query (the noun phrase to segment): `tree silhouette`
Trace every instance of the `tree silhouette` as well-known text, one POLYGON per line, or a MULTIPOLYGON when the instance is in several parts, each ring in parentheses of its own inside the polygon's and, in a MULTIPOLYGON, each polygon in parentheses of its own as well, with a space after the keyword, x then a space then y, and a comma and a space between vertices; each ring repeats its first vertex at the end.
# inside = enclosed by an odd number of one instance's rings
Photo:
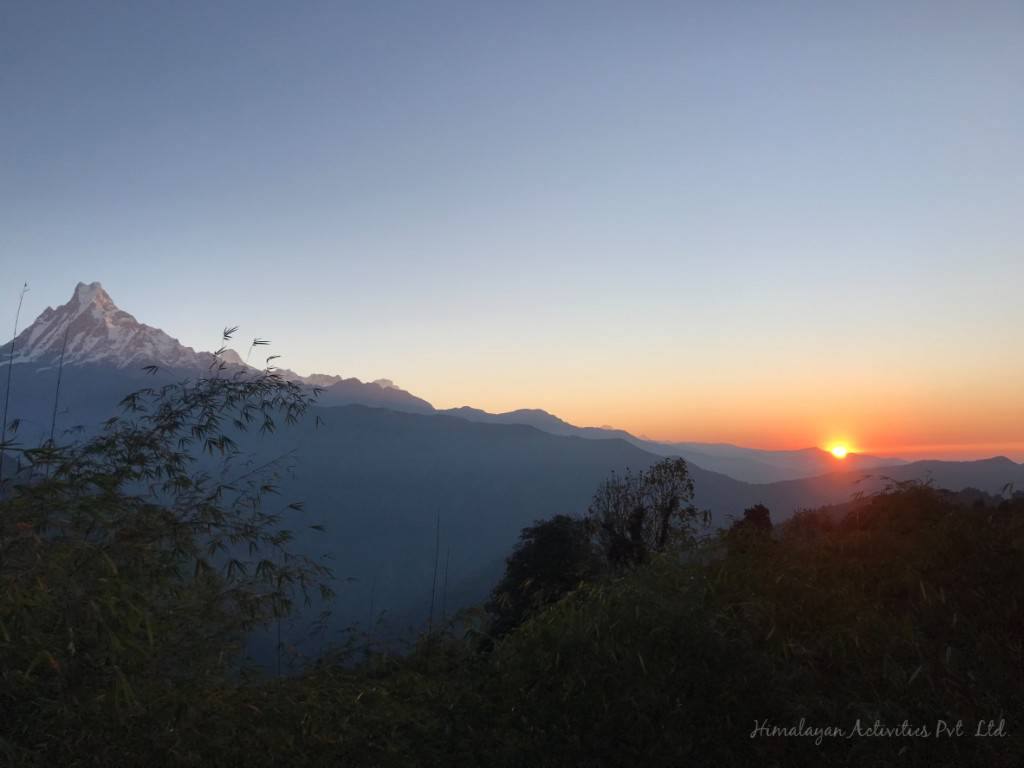
POLYGON ((518 544, 507 560, 504 577, 494 590, 486 608, 494 618, 491 630, 492 636, 501 636, 517 626, 538 609, 555 601, 595 574, 599 569, 599 560, 591 542, 591 531, 586 520, 562 515, 558 515, 548 520, 540 521, 522 530, 518 544))
POLYGON ((627 470, 623 477, 614 474, 598 488, 588 513, 604 556, 613 567, 636 565, 646 561, 651 553, 694 543, 698 521, 707 522, 707 513, 702 513, 693 505, 694 485, 685 461, 680 458, 668 458, 657 463, 647 470, 637 473, 627 470))
POLYGON ((741 528, 754 531, 765 532, 772 532, 773 526, 770 515, 770 510, 764 505, 759 503, 745 510, 743 519, 734 523, 733 528, 741 528))

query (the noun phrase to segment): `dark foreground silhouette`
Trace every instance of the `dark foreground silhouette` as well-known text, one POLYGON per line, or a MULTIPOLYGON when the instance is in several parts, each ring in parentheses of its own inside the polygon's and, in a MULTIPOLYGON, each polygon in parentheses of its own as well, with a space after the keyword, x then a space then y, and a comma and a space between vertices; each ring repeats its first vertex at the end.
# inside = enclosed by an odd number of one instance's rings
POLYGON ((249 674, 242 660, 243 638, 274 623, 329 579, 328 569, 294 551, 286 517, 298 506, 277 498, 271 468, 237 466, 226 427, 268 431, 302 416, 310 402, 301 389, 266 373, 253 378, 224 376, 129 397, 126 415, 83 443, 22 451, 0 502, 0 762, 12 765, 496 765, 846 765, 1011 765, 1024 750, 1024 615, 1018 589, 1024 581, 1024 498, 945 492, 909 482, 843 506, 804 513, 773 527, 767 508, 754 506, 730 530, 703 537, 687 465, 676 459, 602 483, 586 518, 558 518, 529 527, 488 607, 472 611, 422 637, 407 654, 384 653, 360 636, 289 677, 249 674))

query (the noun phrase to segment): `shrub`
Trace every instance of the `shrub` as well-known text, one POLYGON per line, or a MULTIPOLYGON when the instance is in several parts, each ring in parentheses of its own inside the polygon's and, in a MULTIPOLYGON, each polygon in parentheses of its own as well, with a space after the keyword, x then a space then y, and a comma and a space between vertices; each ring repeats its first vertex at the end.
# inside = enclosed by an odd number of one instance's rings
POLYGON ((110 420, 98 434, 70 446, 47 445, 23 452, 23 470, 0 499, 0 708, 5 723, 0 748, 11 759, 61 765, 88 753, 99 762, 105 753, 124 761, 143 757, 174 738, 175 724, 207 686, 220 684, 233 668, 244 632, 288 611, 295 596, 317 588, 328 594, 326 568, 289 551, 290 532, 281 525, 290 505, 266 509, 274 491, 271 466, 256 471, 236 469, 230 459, 237 451, 230 431, 275 430, 277 418, 292 423, 303 415, 312 397, 273 373, 219 375, 137 392, 124 399, 124 416, 110 420), (106 749, 113 731, 140 739, 119 738, 106 749), (150 724, 145 728, 129 728, 130 722, 150 724))

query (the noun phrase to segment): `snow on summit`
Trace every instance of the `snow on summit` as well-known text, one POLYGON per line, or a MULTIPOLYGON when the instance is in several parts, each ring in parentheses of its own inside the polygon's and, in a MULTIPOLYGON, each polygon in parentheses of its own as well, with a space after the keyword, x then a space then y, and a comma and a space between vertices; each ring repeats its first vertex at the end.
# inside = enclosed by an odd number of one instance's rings
MULTIPOLYGON (((15 339, 13 361, 17 364, 32 364, 45 368, 57 365, 63 348, 65 365, 103 364, 123 368, 151 365, 174 368, 208 367, 213 360, 211 353, 197 353, 159 329, 140 323, 130 314, 119 309, 98 281, 89 284, 78 283, 70 300, 56 309, 49 307, 15 339)), ((233 352, 224 358, 229 362, 241 362, 233 352)))
MULTIPOLYGON (((68 302, 56 308, 49 307, 14 339, 13 363, 32 365, 39 370, 58 367, 63 352, 63 366, 100 365, 121 369, 140 369, 150 365, 181 371, 208 371, 216 360, 211 352, 197 352, 161 330, 140 322, 132 315, 118 308, 99 282, 85 283, 79 282, 68 302)), ((376 396, 380 392, 406 394, 386 378, 365 384, 357 379, 345 379, 336 375, 315 374, 302 376, 286 369, 278 369, 278 374, 286 379, 321 388, 369 388, 376 396)), ((245 362, 234 350, 228 349, 218 359, 231 366, 246 366, 245 362)), ((11 361, 11 346, 9 342, 0 347, 0 368, 11 361)), ((423 401, 428 410, 433 408, 423 401)))

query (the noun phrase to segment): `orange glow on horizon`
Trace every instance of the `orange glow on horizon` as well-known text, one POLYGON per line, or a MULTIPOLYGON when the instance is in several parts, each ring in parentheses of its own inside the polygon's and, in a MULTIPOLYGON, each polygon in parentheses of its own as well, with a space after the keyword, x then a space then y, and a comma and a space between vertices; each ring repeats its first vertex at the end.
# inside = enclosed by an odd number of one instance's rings
POLYGON ((846 460, 833 457, 837 470, 859 455, 899 458, 912 461, 921 459, 972 460, 1004 455, 1017 462, 1024 460, 1024 412, 1018 392, 1024 372, 1024 362, 1019 375, 973 381, 964 371, 950 377, 932 376, 918 387, 917 372, 903 369, 893 381, 865 378, 863 372, 843 370, 844 379, 814 379, 811 375, 771 378, 751 389, 748 379, 711 373, 683 382, 666 370, 640 384, 614 370, 603 377, 598 368, 579 364, 579 370, 556 371, 574 382, 589 381, 586 387, 575 382, 569 395, 559 389, 563 380, 554 374, 539 378, 531 367, 499 375, 489 368, 484 385, 472 379, 439 379, 434 389, 413 383, 403 387, 442 408, 472 405, 497 414, 525 407, 540 408, 578 426, 610 426, 658 442, 724 443, 773 451, 801 450, 814 446, 829 452, 838 444, 847 448, 846 460))
POLYGON ((834 446, 830 449, 832 454, 835 458, 840 460, 845 459, 849 452, 847 446, 839 444, 834 446))

